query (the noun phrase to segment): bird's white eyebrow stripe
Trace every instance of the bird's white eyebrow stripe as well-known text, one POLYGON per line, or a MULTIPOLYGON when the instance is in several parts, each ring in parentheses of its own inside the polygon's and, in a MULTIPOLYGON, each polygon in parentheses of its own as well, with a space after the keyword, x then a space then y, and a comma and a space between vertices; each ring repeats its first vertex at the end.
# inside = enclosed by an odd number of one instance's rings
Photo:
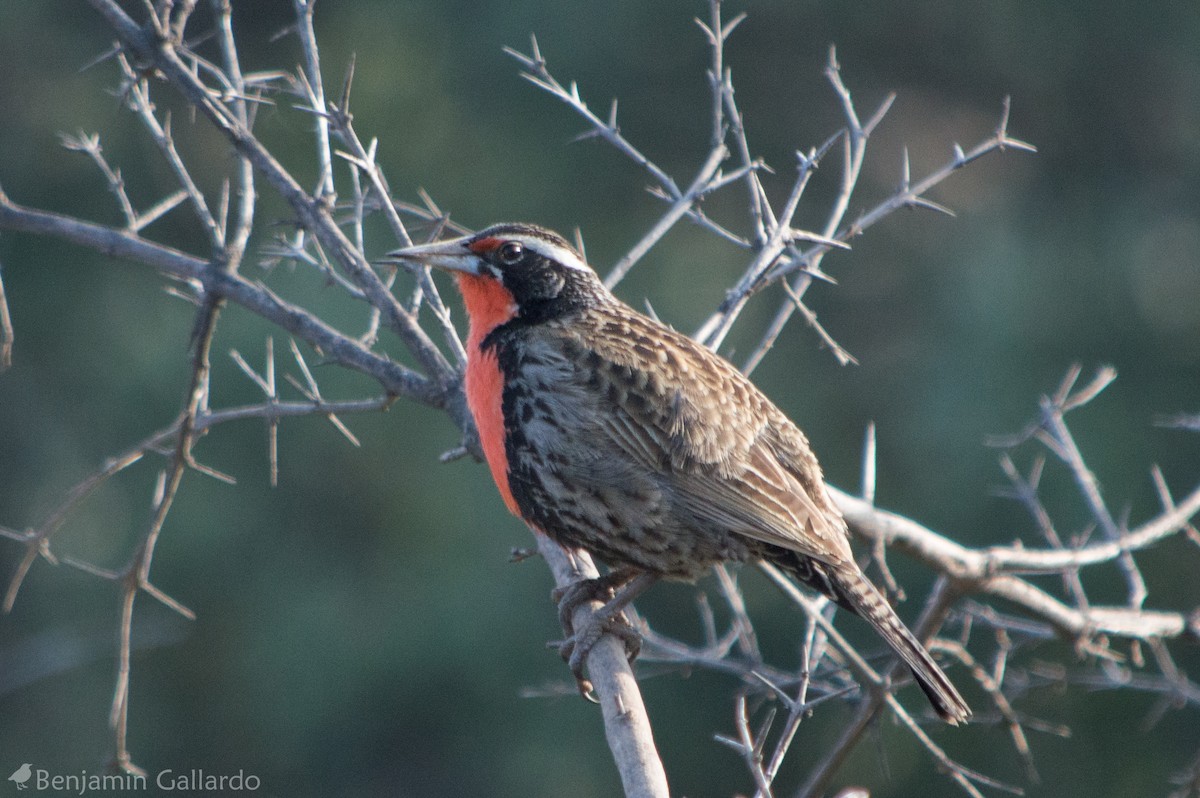
POLYGON ((591 271, 590 267, 573 250, 542 238, 541 237, 523 236, 511 236, 510 240, 518 241, 530 249, 569 268, 580 271, 591 271))

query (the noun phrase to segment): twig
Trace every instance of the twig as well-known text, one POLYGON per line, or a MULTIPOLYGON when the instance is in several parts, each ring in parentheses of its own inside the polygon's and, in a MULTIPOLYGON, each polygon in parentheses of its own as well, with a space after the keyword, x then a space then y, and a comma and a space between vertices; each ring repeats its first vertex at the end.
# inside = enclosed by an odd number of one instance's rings
MULTIPOLYGON (((149 97, 148 81, 135 70, 124 53, 118 53, 117 60, 126 81, 126 103, 139 118, 163 157, 189 202, 194 216, 205 231, 214 252, 219 250, 226 244, 224 231, 208 207, 208 203, 176 148, 172 134, 170 116, 162 124, 155 115, 153 105, 149 97)), ((139 229, 135 213, 127 226, 132 230, 139 229)))
POLYGON ((11 367, 13 351, 15 340, 15 334, 4 285, 2 264, 0 266, 0 373, 11 367))
POLYGON ((56 560, 49 550, 48 540, 63 524, 77 505, 108 479, 136 462, 143 456, 144 447, 138 447, 108 460, 97 473, 90 475, 71 489, 61 503, 35 528, 15 538, 25 544, 25 553, 8 585, 2 610, 7 613, 12 610, 23 581, 34 561, 41 555, 53 564, 56 560))
MULTIPOLYGON (((1071 392, 1080 371, 1077 366, 1072 369, 1053 398, 1044 397, 1041 404, 1042 414, 1042 428, 1054 443, 1049 448, 1063 458, 1075 479, 1092 515, 1107 539, 1121 544, 1126 534, 1114 520, 1101 495, 1098 481, 1087 465, 1064 420, 1064 413, 1091 402, 1117 375, 1111 368, 1101 368, 1091 382, 1076 392, 1071 392)), ((1123 550, 1117 561, 1127 580, 1130 606, 1140 608, 1144 603, 1148 594, 1144 580, 1129 550, 1123 550)))
MULTIPOLYGON (((231 350, 230 355, 240 368, 263 392, 269 405, 278 403, 273 350, 273 339, 269 336, 266 340, 265 373, 261 376, 255 372, 236 350, 231 350)), ((269 482, 272 487, 278 487, 278 417, 271 417, 267 419, 268 445, 269 482)))
POLYGON ((739 694, 736 700, 735 717, 735 724, 738 736, 734 739, 719 735, 714 736, 716 740, 732 748, 741 755, 746 766, 754 779, 757 790, 756 795, 765 798, 772 798, 771 782, 763 768, 763 749, 774 715, 774 711, 770 711, 757 732, 751 732, 745 694, 739 694))
POLYGON ((304 59, 303 70, 297 74, 310 107, 314 112, 315 150, 319 167, 317 183, 312 196, 318 201, 331 200, 335 193, 328 119, 324 113, 326 105, 316 37, 313 22, 316 0, 292 0, 296 19, 295 30, 299 38, 304 59))
MULTIPOLYGON (((799 794, 805 796, 817 795, 825 788, 828 780, 855 746, 880 709, 886 705, 907 728, 952 779, 970 795, 982 798, 974 784, 980 783, 1003 788, 1019 794, 1020 790, 1008 786, 969 769, 950 758, 942 748, 936 745, 890 692, 890 675, 881 674, 871 667, 855 648, 848 643, 821 612, 821 606, 796 588, 788 578, 770 564, 763 563, 759 566, 774 582, 822 628, 860 680, 870 687, 869 695, 863 702, 857 715, 819 767, 810 775, 810 779, 799 794)), ((940 623, 950 602, 949 591, 943 590, 932 594, 922 619, 916 626, 915 633, 920 637, 929 636, 940 623)))
MULTIPOLYGON (((284 377, 310 401, 318 404, 323 402, 318 385, 302 354, 292 338, 289 343, 295 361, 305 380, 305 385, 301 385, 289 374, 284 377)), ((355 447, 361 447, 361 442, 338 417, 335 413, 330 412, 325 414, 330 423, 355 447)))
MULTIPOLYGON (((364 148, 351 123, 348 113, 340 112, 335 116, 339 137, 350 147, 350 153, 337 153, 345 160, 367 176, 395 237, 403 245, 409 245, 413 242, 396 206, 392 201, 390 188, 385 177, 376 160, 377 140, 372 140, 369 148, 364 148)), ((415 264, 408 269, 416 277, 422 298, 426 301, 433 312, 444 339, 459 364, 465 363, 465 349, 451 321, 450 313, 431 278, 429 267, 415 264)))
POLYGON ((686 191, 674 201, 671 207, 652 228, 611 270, 605 278, 605 285, 612 289, 628 272, 693 206, 702 194, 709 190, 709 182, 716 173, 720 163, 728 156, 728 151, 722 144, 714 146, 695 178, 686 191))
POLYGON ((105 157, 97 134, 86 134, 81 131, 78 135, 60 134, 60 141, 66 149, 85 153, 97 166, 106 180, 110 192, 116 199, 126 222, 126 228, 132 230, 137 228, 138 216, 126 191, 124 181, 119 169, 112 168, 105 157))
POLYGON ((576 84, 572 82, 568 90, 549 73, 545 60, 540 52, 536 37, 530 36, 530 54, 526 55, 513 48, 505 47, 504 52, 515 58, 526 72, 521 76, 566 104, 587 121, 592 135, 601 137, 648 172, 671 199, 678 199, 682 194, 673 179, 629 142, 621 133, 616 121, 616 103, 611 107, 609 119, 605 121, 596 116, 581 99, 576 84))

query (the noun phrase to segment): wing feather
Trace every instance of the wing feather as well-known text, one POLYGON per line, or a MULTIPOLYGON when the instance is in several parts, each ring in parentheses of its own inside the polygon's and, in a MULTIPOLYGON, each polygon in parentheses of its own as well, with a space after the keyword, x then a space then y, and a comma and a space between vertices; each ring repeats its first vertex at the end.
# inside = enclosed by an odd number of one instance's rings
MULTIPOLYGON (((678 513, 703 523, 827 562, 852 560, 843 518, 826 492, 819 466, 802 432, 745 377, 724 360, 688 338, 648 320, 624 317, 591 327, 588 338, 575 337, 571 359, 593 372, 582 376, 594 388, 599 385, 605 389, 591 391, 604 406, 585 420, 612 448, 595 456, 623 459, 669 492, 678 513)), ((582 468, 575 478, 588 479, 582 468)))

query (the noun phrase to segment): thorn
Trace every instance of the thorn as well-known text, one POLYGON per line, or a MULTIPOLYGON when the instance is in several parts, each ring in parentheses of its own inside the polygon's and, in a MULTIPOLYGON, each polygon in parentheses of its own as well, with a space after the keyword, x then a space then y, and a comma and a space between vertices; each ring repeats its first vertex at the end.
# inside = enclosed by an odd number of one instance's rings
POLYGON ((834 238, 822 235, 811 231, 789 228, 786 233, 786 237, 790 244, 796 241, 804 241, 825 246, 830 248, 846 250, 850 250, 851 246, 838 238, 834 238))
POLYGON ((693 20, 703 32, 708 42, 711 46, 715 46, 717 44, 717 40, 713 32, 703 21, 698 18, 693 18, 693 20))
POLYGON ((1059 385, 1054 395, 1054 401, 1056 405, 1062 406, 1066 402, 1071 390, 1077 381, 1082 371, 1082 365, 1077 362, 1071 364, 1059 385))
POLYGON ((579 227, 575 227, 573 234, 575 247, 586 263, 587 261, 586 246, 583 237, 582 231, 579 227))
POLYGON ((345 118, 349 118, 349 106, 351 90, 356 66, 356 53, 352 52, 349 57, 349 61, 343 83, 341 97, 338 103, 339 110, 345 118))
POLYGON ((439 462, 444 463, 448 463, 466 457, 469 453, 468 449, 464 446, 460 445, 444 452, 439 457, 439 462))
POLYGON ((896 92, 890 92, 876 111, 862 128, 864 135, 869 136, 874 129, 882 120, 890 110, 897 97, 896 92))
POLYGON ((509 563, 520 563, 540 555, 536 548, 522 547, 513 547, 510 552, 509 563))
POLYGON ((870 505, 874 505, 876 485, 876 453, 877 449, 875 424, 872 420, 868 424, 865 436, 862 459, 862 483, 861 498, 870 505))
POLYGON ((724 25, 721 31, 721 37, 723 41, 728 38, 736 27, 747 18, 748 14, 744 11, 724 25))
POLYGON ((1000 141, 999 146, 1000 150, 1011 149, 1032 153, 1037 153, 1038 151, 1036 146, 1024 141, 1017 139, 1006 137, 1000 141))
POLYGON ((1106 365, 1099 368, 1094 378, 1088 384, 1072 395, 1067 395, 1064 401, 1060 403, 1064 412, 1083 405, 1092 400, 1117 378, 1117 372, 1114 367, 1106 365))
POLYGON ((573 137, 570 141, 572 144, 596 138, 602 135, 600 130, 593 129, 591 130, 585 131, 573 137))
MULTIPOLYGON (((214 468, 200 463, 190 457, 188 465, 194 470, 200 473, 230 485, 236 485, 237 481, 235 477, 229 475, 214 468)), ((159 500, 156 505, 162 503, 159 500)))
POLYGON ((951 209, 926 198, 919 196, 913 196, 907 200, 905 204, 911 207, 923 208, 947 215, 954 218, 957 214, 951 209))
POLYGON ((818 266, 814 267, 810 265, 805 267, 803 271, 813 279, 832 286, 835 286, 839 284, 837 279, 831 275, 825 272, 818 266))
POLYGON ((810 155, 810 159, 817 163, 819 163, 827 152, 833 147, 835 143, 842 139, 846 133, 845 128, 837 131, 828 138, 810 155))
POLYGON ((530 58, 513 47, 503 46, 501 51, 514 58, 520 62, 524 68, 532 68, 533 64, 530 58))
POLYGON ((1180 429, 1200 432, 1200 414, 1192 414, 1181 413, 1174 415, 1161 415, 1156 417, 1153 422, 1154 426, 1158 427, 1180 429))
POLYGON ((1011 106, 1011 95, 1005 95, 1002 101, 1002 114, 996 130, 996 134, 998 138, 1003 139, 1007 137, 1007 127, 1009 122, 1011 106))
POLYGON ((146 581, 141 584, 142 589, 161 603, 189 620, 196 620, 196 613, 192 610, 167 594, 150 582, 146 581))

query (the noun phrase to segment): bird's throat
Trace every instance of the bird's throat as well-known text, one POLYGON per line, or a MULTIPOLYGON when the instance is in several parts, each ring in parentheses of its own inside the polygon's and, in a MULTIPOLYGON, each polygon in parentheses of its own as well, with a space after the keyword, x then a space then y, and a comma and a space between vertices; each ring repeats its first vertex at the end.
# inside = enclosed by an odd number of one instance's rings
POLYGON ((517 306, 512 293, 494 278, 461 273, 456 276, 458 285, 469 320, 468 348, 478 349, 487 335, 497 327, 512 320, 517 315, 517 306))
POLYGON ((469 408, 475 421, 486 460, 502 498, 512 513, 519 515, 518 508, 509 486, 503 408, 504 377, 495 350, 483 348, 483 340, 495 329, 516 316, 516 305, 510 292, 494 279, 461 273, 457 279, 469 319, 467 350, 468 359, 464 387, 469 408))

